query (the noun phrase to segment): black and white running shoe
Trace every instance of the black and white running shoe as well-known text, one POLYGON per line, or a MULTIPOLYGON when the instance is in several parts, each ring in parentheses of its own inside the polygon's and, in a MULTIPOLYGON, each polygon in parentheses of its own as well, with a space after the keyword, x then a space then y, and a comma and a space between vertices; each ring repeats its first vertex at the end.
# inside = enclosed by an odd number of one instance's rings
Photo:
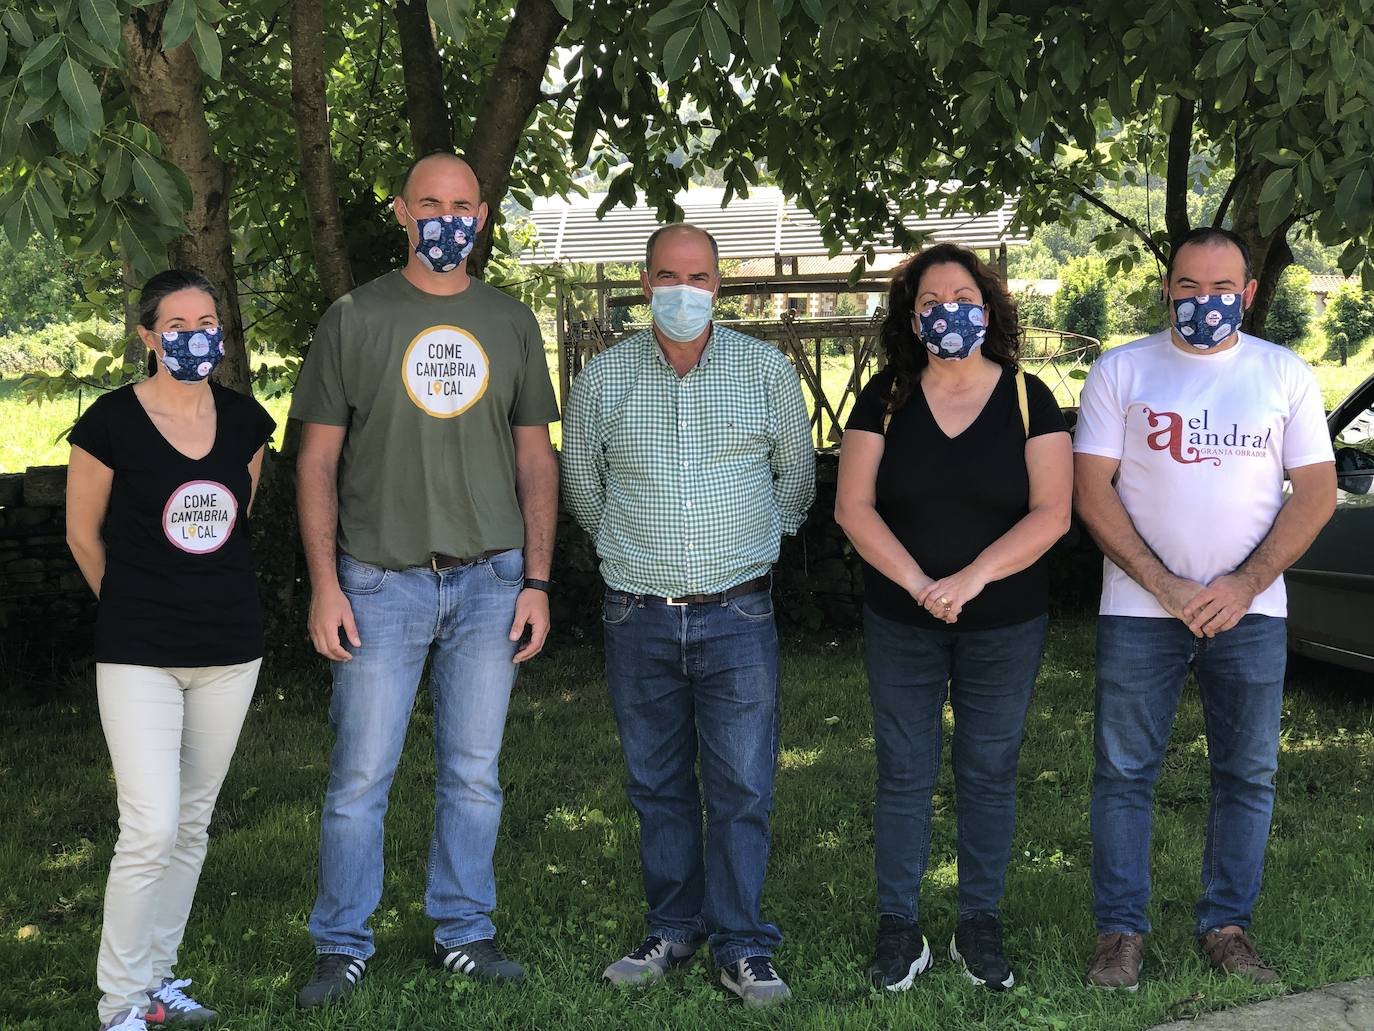
POLYGON ((874 986, 893 992, 905 991, 913 985, 915 978, 928 971, 933 964, 933 956, 927 940, 920 930, 919 924, 890 914, 880 916, 876 941, 875 958, 866 971, 874 986))
POLYGON ((309 982, 298 992, 298 1005, 303 1009, 313 1008, 343 999, 352 992, 365 973, 367 965, 365 960, 342 954, 330 953, 317 954, 313 973, 309 982))
POLYGON ((465 976, 476 980, 497 983, 508 983, 521 981, 525 975, 523 967, 503 954, 492 939, 483 939, 446 949, 436 942, 434 948, 436 965, 453 974, 465 976))
POLYGON ((1004 952, 1002 926, 998 916, 985 912, 960 921, 951 939, 949 952, 952 960, 961 967, 968 978, 973 984, 995 990, 1009 989, 1014 985, 1014 976, 1004 952))

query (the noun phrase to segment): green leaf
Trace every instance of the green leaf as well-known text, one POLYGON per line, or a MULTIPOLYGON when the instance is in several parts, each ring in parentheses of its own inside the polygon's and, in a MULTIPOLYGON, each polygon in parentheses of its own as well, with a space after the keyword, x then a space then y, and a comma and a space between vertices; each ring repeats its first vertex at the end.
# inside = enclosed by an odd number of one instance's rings
POLYGON ((137 190, 152 206, 164 223, 177 224, 181 221, 180 199, 176 186, 165 168, 147 152, 135 152, 132 158, 133 181, 137 190))
POLYGON ((186 41, 194 29, 198 14, 194 0, 171 0, 165 12, 162 25, 162 47, 164 51, 172 50, 186 41))
POLYGON ((114 204, 106 204, 99 207, 91 224, 77 246, 77 256, 93 256, 101 251, 115 236, 115 216, 118 209, 114 204))
POLYGON ((699 47, 696 26, 692 25, 681 29, 671 36, 664 47, 662 59, 665 81, 672 82, 684 76, 691 68, 695 61, 699 47))
POLYGON ((27 48, 33 47, 35 43, 35 38, 27 21, 19 11, 14 9, 8 9, 0 17, 0 21, 13 37, 20 47, 27 48))
POLYGON ((766 68, 774 64, 781 49, 781 37, 780 26, 773 0, 749 0, 746 8, 743 34, 752 59, 761 67, 766 68))
POLYGON ((49 95, 30 95, 14 117, 19 124, 28 125, 51 114, 61 103, 60 97, 56 94, 49 95))
POLYGON ((1374 208, 1374 171, 1367 162, 1362 162, 1359 166, 1347 174, 1342 179, 1335 198, 1335 208, 1347 226, 1354 227, 1365 224, 1374 208))
POLYGON ((20 68, 20 76, 32 75, 57 59, 62 43, 62 35, 53 35, 45 38, 28 52, 20 68))
POLYGON ((1220 46, 1217 59, 1218 64, 1217 71, 1219 75, 1229 72, 1240 64, 1246 49, 1246 40, 1243 36, 1226 41, 1220 46))
POLYGON ((21 199, 10 206, 4 217, 4 229, 14 248, 20 250, 28 245, 33 231, 33 224, 31 215, 27 204, 21 199))
POLYGON ((35 226, 46 236, 51 238, 56 235, 52 214, 45 199, 39 190, 30 188, 25 194, 23 202, 27 205, 35 226))
POLYGON ((194 30, 190 38, 191 46, 203 73, 213 79, 219 80, 222 72, 222 51, 218 32, 213 26, 202 20, 197 19, 194 30))
POLYGON ((59 143, 65 151, 76 155, 84 154, 89 144, 90 131, 75 113, 67 105, 59 105, 53 115, 53 127, 59 143))
POLYGON ((73 58, 69 56, 59 69, 58 84, 62 94, 73 114, 88 131, 97 132, 104 127, 104 118, 99 93, 90 72, 73 58))
POLYGON ((1293 175, 1292 167, 1277 169, 1268 176, 1261 190, 1258 201, 1262 205, 1274 203, 1287 192, 1291 191, 1293 175))
POLYGON ((1049 107, 1042 93, 1037 90, 1027 96, 1021 108, 1018 126, 1023 137, 1029 140, 1037 139, 1044 128, 1049 117, 1049 107))
POLYGON ((121 145, 115 145, 106 165, 101 187, 101 197, 108 202, 112 202, 122 197, 127 193, 132 181, 132 167, 129 151, 121 145))
POLYGON ((120 217, 119 239, 122 255, 130 261, 138 275, 148 277, 166 268, 168 263, 165 246, 155 239, 150 240, 141 235, 127 218, 120 217))
POLYGON ((1277 77, 1278 97, 1283 108, 1290 110, 1302 95, 1304 79, 1301 67, 1296 57, 1290 55, 1283 63, 1279 69, 1277 77))
POLYGON ((566 21, 572 21, 574 13, 573 8, 573 0, 550 0, 561 17, 566 21))
POLYGON ((113 50, 118 50, 121 36, 121 24, 117 4, 112 0, 79 0, 79 12, 81 22, 89 36, 99 44, 113 50))
POLYGON ((700 10, 700 4, 695 0, 676 0, 654 13, 645 24, 645 29, 650 35, 655 37, 668 32, 683 22, 696 19, 700 10))
POLYGON ((1292 168, 1284 168, 1275 171, 1267 178, 1259 198, 1259 226, 1261 234, 1267 236, 1273 232, 1291 212, 1295 198, 1293 186, 1294 172, 1292 168))
MULTIPOLYGON (((718 15, 732 33, 740 33, 740 15, 737 4, 737 0, 716 0, 714 7, 714 13, 718 15)), ((803 7, 807 7, 807 1, 803 0, 803 7)))
POLYGON ((701 24, 712 61, 721 68, 728 66, 732 57, 729 34, 725 25, 717 12, 707 9, 704 13, 701 24))
POLYGON ((427 0, 427 9, 430 16, 443 32, 456 41, 464 40, 467 33, 467 18, 471 9, 471 0, 427 0))
POLYGON ((8 33, 2 28, 0 28, 0 69, 2 69, 7 58, 8 48, 8 33))

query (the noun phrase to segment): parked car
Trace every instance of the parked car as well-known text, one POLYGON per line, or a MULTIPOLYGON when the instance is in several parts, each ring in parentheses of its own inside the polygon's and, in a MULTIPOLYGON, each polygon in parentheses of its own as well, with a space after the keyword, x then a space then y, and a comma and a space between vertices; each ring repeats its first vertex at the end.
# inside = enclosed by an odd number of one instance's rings
POLYGON ((1338 487, 1335 514, 1307 551, 1286 573, 1289 602, 1288 632, 1290 646, 1296 653, 1374 674, 1374 414, 1374 376, 1370 377, 1337 406, 1327 419, 1337 459, 1338 487))

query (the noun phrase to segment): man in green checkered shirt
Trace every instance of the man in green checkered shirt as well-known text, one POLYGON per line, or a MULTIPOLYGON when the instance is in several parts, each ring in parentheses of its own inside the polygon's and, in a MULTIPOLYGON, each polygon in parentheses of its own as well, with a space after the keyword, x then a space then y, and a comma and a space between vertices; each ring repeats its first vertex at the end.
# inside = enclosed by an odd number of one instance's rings
POLYGON ((595 541, 607 587, 603 613, 608 683, 628 772, 627 793, 639 816, 648 937, 604 972, 611 983, 645 983, 686 962, 708 940, 723 984, 752 1007, 781 1002, 790 994, 769 959, 782 936, 760 915, 778 740, 778 650, 769 580, 783 533, 796 533, 814 497, 814 458, 806 409, 796 372, 774 346, 711 323, 711 306, 720 284, 716 242, 702 230, 682 224, 665 226, 650 237, 641 281, 654 313, 653 328, 633 334, 592 360, 575 381, 563 416, 563 492, 570 510, 595 541), (702 796, 709 830, 702 841, 702 796), (703 791, 693 769, 699 752, 703 791))

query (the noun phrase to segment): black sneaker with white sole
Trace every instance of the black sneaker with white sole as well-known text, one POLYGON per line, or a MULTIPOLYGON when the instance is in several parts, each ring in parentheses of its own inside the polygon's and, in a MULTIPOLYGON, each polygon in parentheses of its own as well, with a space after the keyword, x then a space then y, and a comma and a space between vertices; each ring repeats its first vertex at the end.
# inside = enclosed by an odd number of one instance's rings
POLYGON ((492 939, 483 939, 446 949, 436 942, 434 946, 435 962, 441 968, 451 973, 490 983, 511 983, 523 980, 525 972, 521 965, 505 956, 492 939))
POLYGON ((298 993, 298 1005, 303 1009, 309 1009, 343 999, 350 994, 364 975, 367 967, 366 961, 347 955, 331 953, 323 953, 316 956, 314 971, 310 980, 298 993))
POLYGON ((921 931, 918 923, 888 914, 880 916, 876 942, 875 957, 867 969, 867 973, 874 986, 892 992, 905 991, 913 985, 915 978, 928 971, 933 964, 933 956, 927 940, 921 931))
POLYGON ((973 984, 995 990, 1009 989, 1014 985, 1014 976, 1004 952, 1002 926, 999 918, 988 912, 960 920, 950 942, 950 957, 958 965, 973 984))

